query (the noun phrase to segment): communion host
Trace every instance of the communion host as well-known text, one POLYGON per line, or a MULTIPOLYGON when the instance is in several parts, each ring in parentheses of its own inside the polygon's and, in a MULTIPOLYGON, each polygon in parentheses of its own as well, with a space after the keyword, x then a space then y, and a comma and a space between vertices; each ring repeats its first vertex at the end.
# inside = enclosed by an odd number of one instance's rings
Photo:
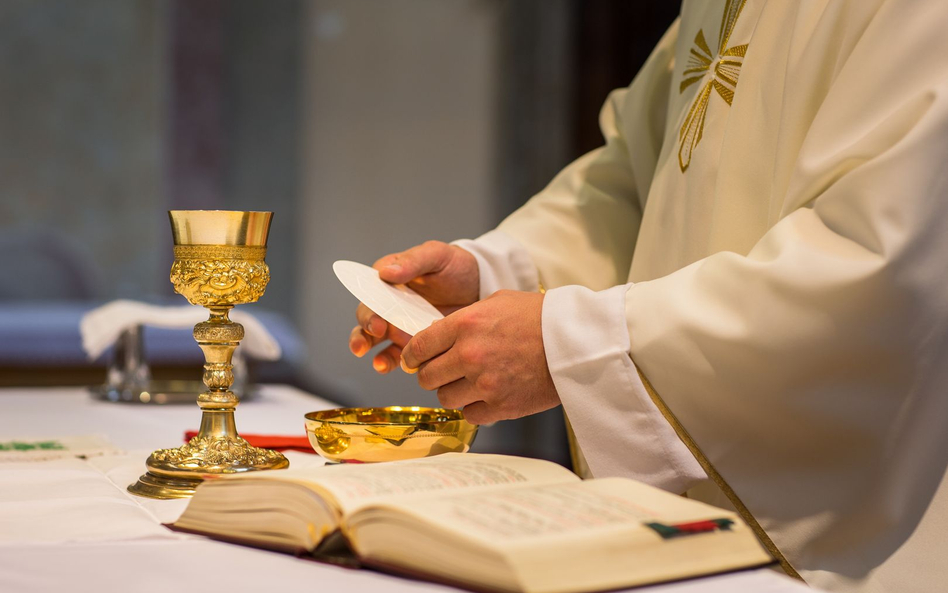
POLYGON ((605 145, 574 162, 495 230, 477 239, 447 244, 431 242, 380 259, 375 266, 386 281, 408 284, 451 314, 410 339, 362 306, 348 345, 357 356, 391 340, 372 362, 380 373, 404 365, 448 407, 462 408, 471 422, 487 424, 563 405, 592 477, 624 476, 740 511, 788 573, 829 591, 924 592, 943 590, 948 580, 948 135, 948 2, 917 0, 685 0, 681 13, 628 88, 612 92, 599 117, 605 145))

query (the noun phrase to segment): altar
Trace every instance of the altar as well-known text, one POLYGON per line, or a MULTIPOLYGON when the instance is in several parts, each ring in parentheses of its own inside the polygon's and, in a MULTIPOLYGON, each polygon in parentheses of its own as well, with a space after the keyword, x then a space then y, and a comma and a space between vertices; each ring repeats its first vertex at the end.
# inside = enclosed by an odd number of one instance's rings
MULTIPOLYGON (((185 587, 235 591, 298 591, 316 589, 326 591, 457 591, 450 587, 401 578, 367 570, 354 570, 170 531, 161 524, 177 520, 188 500, 155 500, 131 496, 125 489, 141 475, 144 460, 153 449, 183 442, 183 429, 196 428, 197 421, 194 406, 144 406, 96 401, 82 388, 13 388, 0 390, 0 443, 14 439, 49 439, 80 435, 102 434, 117 450, 97 456, 39 461, 0 461, 0 592, 25 593, 68 590, 72 593, 122 591, 165 593, 185 587)), ((246 434, 303 435, 303 413, 335 406, 330 402, 286 385, 264 385, 258 397, 241 405, 240 430, 246 434)), ((638 589, 642 591, 668 593, 710 593, 719 592, 790 593, 811 590, 767 568, 638 589)), ((292 452, 286 453, 292 467, 324 463, 319 456, 292 452)))

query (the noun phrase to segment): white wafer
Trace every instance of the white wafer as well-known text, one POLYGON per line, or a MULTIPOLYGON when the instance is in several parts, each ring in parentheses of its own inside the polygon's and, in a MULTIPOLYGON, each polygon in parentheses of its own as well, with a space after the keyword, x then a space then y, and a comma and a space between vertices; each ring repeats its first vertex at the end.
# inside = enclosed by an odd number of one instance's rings
POLYGON ((378 271, 371 267, 356 262, 341 260, 333 263, 333 269, 340 282, 357 298, 370 309, 391 324, 409 334, 413 335, 427 328, 435 321, 444 317, 434 306, 413 290, 404 285, 392 285, 380 279, 378 271))

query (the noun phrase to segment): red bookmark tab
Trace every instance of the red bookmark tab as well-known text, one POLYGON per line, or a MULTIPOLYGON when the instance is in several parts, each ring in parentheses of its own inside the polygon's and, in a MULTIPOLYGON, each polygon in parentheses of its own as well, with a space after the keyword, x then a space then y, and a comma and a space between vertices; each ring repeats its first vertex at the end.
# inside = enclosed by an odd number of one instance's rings
MULTIPOLYGON (((257 435, 255 434, 245 434, 241 433, 241 437, 248 441, 252 446, 280 451, 297 451, 307 453, 316 454, 309 442, 308 437, 304 436, 257 435)), ((185 443, 197 435, 197 431, 187 431, 185 434, 185 443)))
POLYGON ((701 521, 673 525, 682 532, 693 533, 698 533, 702 532, 713 531, 722 527, 717 521, 707 520, 701 521))
POLYGON ((658 533, 661 537, 666 539, 674 537, 691 535, 710 532, 717 530, 730 530, 733 524, 731 519, 724 518, 676 524, 665 524, 654 522, 644 524, 658 533))

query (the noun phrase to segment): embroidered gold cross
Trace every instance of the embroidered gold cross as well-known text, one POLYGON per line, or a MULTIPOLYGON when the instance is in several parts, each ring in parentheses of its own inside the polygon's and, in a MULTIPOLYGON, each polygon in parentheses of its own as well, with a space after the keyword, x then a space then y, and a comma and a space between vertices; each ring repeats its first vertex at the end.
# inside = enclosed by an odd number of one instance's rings
POLYGON ((698 31, 685 68, 680 86, 680 93, 693 84, 705 80, 710 72, 710 78, 700 90, 690 108, 680 130, 679 139, 680 145, 678 154, 681 171, 685 172, 690 164, 693 152, 702 138, 705 118, 712 88, 731 106, 742 64, 747 48, 747 44, 727 47, 732 31, 743 8, 746 0, 727 0, 721 22, 717 53, 713 55, 706 41, 702 29, 698 31))

